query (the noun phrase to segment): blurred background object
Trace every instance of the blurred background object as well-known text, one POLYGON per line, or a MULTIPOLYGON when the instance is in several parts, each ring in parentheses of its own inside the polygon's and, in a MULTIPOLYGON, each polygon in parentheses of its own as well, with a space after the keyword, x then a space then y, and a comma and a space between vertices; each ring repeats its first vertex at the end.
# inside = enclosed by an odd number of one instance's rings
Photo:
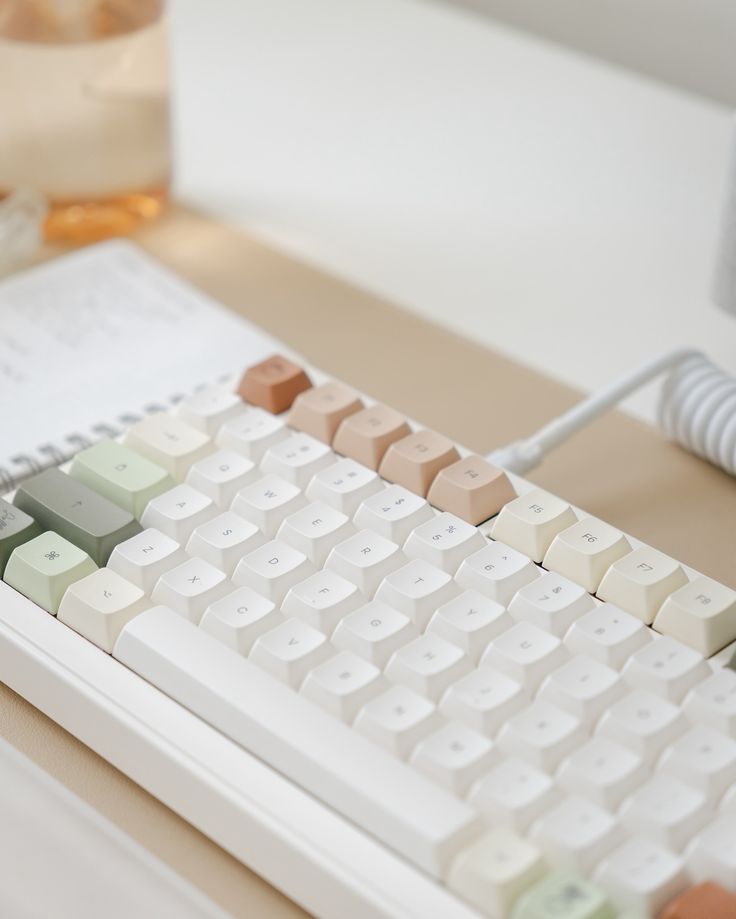
POLYGON ((0 134, 0 199, 20 188, 35 189, 51 202, 45 226, 46 239, 84 242, 129 232, 142 221, 158 214, 167 198, 171 166, 166 22, 163 0, 0 0, 0 110, 3 119, 0 134))

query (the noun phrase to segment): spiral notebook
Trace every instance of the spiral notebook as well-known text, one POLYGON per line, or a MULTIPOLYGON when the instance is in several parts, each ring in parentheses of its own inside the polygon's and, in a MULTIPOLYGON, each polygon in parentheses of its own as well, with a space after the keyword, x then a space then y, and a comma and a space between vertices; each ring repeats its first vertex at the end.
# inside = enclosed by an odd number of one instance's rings
POLYGON ((146 413, 164 409, 199 387, 226 379, 283 347, 263 332, 183 281, 131 242, 115 240, 82 249, 0 282, 0 494, 13 489, 19 482, 47 466, 56 465, 103 436, 113 436, 146 413))

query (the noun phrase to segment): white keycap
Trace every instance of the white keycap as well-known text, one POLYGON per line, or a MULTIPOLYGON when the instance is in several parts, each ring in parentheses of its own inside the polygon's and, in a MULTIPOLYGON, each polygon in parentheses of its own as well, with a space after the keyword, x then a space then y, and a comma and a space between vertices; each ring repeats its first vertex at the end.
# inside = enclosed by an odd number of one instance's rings
POLYGON ((178 403, 174 411, 174 415, 184 422, 208 435, 212 438, 224 423, 240 416, 245 411, 245 406, 240 397, 226 387, 217 385, 205 388, 184 399, 178 403))
POLYGON ((359 710, 372 699, 384 692, 388 687, 379 669, 353 653, 348 651, 343 651, 334 655, 308 673, 301 687, 301 693, 335 716, 348 723, 352 723, 359 710))
POLYGON ((221 447, 226 447, 234 450, 258 464, 269 448, 290 436, 291 432, 281 420, 270 413, 254 406, 245 406, 244 410, 235 418, 225 423, 219 430, 216 436, 216 443, 221 447))
POLYGON ((714 881, 729 890, 736 890, 736 814, 723 814, 715 819, 694 841, 686 856, 688 867, 695 882, 714 881))
POLYGON ((108 560, 107 567, 115 571, 128 581, 134 584, 149 595, 162 575, 187 560, 187 556, 178 542, 155 528, 147 528, 129 539, 117 544, 108 560))
POLYGON ((655 641, 651 642, 634 653, 627 661, 622 672, 624 680, 633 687, 657 694, 673 702, 680 702, 690 689, 707 679, 711 673, 709 666, 700 654, 677 640, 665 636, 655 641))
POLYGON ((161 531, 179 543, 184 545, 196 527, 216 516, 219 512, 212 499, 186 484, 180 484, 156 497, 149 502, 141 517, 141 525, 145 528, 152 527, 161 531))
POLYGON ((369 530, 362 530, 334 547, 328 556, 325 567, 334 571, 355 584, 367 598, 372 598, 381 581, 390 573, 406 564, 407 559, 398 545, 369 530))
POLYGON ((445 691, 440 704, 440 709, 447 718, 458 720, 489 736, 493 736, 509 718, 527 706, 530 700, 520 683, 502 673, 485 667, 481 667, 472 671, 453 684, 445 691))
POLYGON ((675 776, 706 794, 714 804, 736 781, 736 741, 727 735, 706 726, 696 726, 691 728, 664 751, 659 764, 660 770, 675 776))
POLYGON ((489 825, 509 828, 523 835, 533 821, 539 818, 559 801, 559 794, 552 779, 544 773, 520 759, 505 758, 472 787, 468 800, 481 814, 489 825))
POLYGON ((201 557, 231 576, 241 558, 265 543, 266 539, 258 527, 231 511, 226 511, 197 527, 188 539, 186 550, 189 555, 201 557))
POLYGON ((726 792, 718 803, 717 810, 719 814, 736 814, 736 784, 733 784, 726 792))
POLYGON ((610 604, 602 604, 585 614, 572 625, 565 636, 564 641, 569 650, 575 654, 585 654, 616 670, 620 670, 632 654, 652 640, 652 633, 640 620, 610 604))
POLYGON ((393 484, 363 501, 355 514, 354 520, 357 527, 374 530, 399 545, 403 545, 412 531, 418 526, 434 517, 432 509, 425 499, 401 486, 393 484))
POLYGON ((442 725, 442 720, 434 704, 424 697, 402 686, 395 686, 365 705, 358 714, 354 726, 362 734, 399 757, 406 759, 418 742, 442 725))
POLYGON ((704 793, 667 774, 658 774, 639 788, 624 803, 620 811, 620 819, 630 834, 643 836, 676 852, 680 852, 710 818, 711 811, 704 793))
POLYGON ((208 562, 198 558, 191 558, 179 566, 163 574, 157 583, 152 593, 154 603, 168 607, 195 624, 199 623, 206 608, 233 590, 233 586, 223 571, 216 568, 208 562))
POLYGON ((531 828, 531 839, 543 852, 550 864, 586 875, 606 856, 623 841, 624 835, 616 818, 594 803, 576 794, 564 799, 539 819, 531 828))
POLYGON ((302 432, 292 434, 284 440, 280 441, 269 448, 261 462, 262 472, 276 475, 303 489, 306 488, 313 476, 322 469, 334 464, 337 457, 328 445, 302 432))
POLYGON ((458 647, 433 634, 425 634, 396 651, 385 668, 386 677, 392 682, 404 685, 426 696, 434 701, 438 700, 446 688, 472 670, 472 663, 458 647))
POLYGON ((256 639, 283 622, 284 618, 274 603, 247 587, 239 587, 208 606, 201 620, 200 628, 240 654, 248 655, 256 639))
POLYGON ((631 550, 630 545, 621 532, 604 522, 592 517, 586 517, 557 535, 551 544, 544 558, 544 567, 567 577, 579 584, 592 593, 596 591, 605 573, 612 564, 631 550))
POLYGON ((296 512, 306 504, 306 500, 301 490, 294 485, 274 475, 267 475, 253 484, 241 489, 234 498, 231 509, 247 520, 254 523, 268 536, 273 537, 286 517, 296 512))
POLYGON ((141 589, 109 568, 100 568, 69 586, 62 599, 58 612, 58 619, 107 652, 111 652, 121 630, 127 622, 151 605, 141 589))
POLYGON ((563 639, 570 626, 581 616, 595 607, 595 602, 589 593, 581 586, 554 572, 545 572, 541 576, 520 589, 510 601, 509 612, 515 620, 529 622, 563 639))
POLYGON ((640 619, 647 624, 651 624, 667 596, 687 582, 687 577, 679 564, 664 554, 646 546, 642 546, 615 562, 605 574, 597 591, 597 595, 603 600, 611 602, 640 619))
POLYGON ((638 690, 622 698, 603 714, 597 726, 597 732, 614 740, 639 754, 650 763, 660 754, 664 747, 673 742, 683 733, 687 725, 680 708, 655 695, 638 690))
POLYGON ((314 567, 306 556, 286 543, 279 540, 272 540, 247 555, 239 562, 233 575, 233 582, 238 585, 248 586, 277 604, 282 602, 290 588, 314 573, 314 567))
POLYGON ((627 693, 627 687, 618 673, 605 665, 585 655, 575 655, 546 677, 539 690, 538 697, 546 700, 569 712, 579 719, 587 730, 592 730, 602 713, 627 693))
POLYGON ((149 416, 129 428, 123 440, 124 445, 146 457, 163 468, 177 481, 183 481, 191 465, 211 452, 215 447, 207 435, 174 417, 166 413, 160 412, 149 416))
POLYGON ((611 812, 615 812, 623 800, 636 790, 651 773, 648 766, 640 755, 605 737, 599 735, 592 738, 572 753, 561 765, 557 775, 558 784, 570 794, 578 794, 611 812))
POLYGON ((715 672, 730 665, 732 660, 736 659, 736 640, 727 645, 708 659, 709 667, 715 672))
POLYGON ((316 473, 309 483, 306 490, 307 497, 313 501, 321 501, 352 517, 364 500, 375 494, 384 490, 383 482, 375 471, 349 458, 343 458, 316 473))
POLYGON ((232 450, 222 448, 193 464, 188 473, 186 480, 188 484, 210 497, 220 509, 226 509, 230 506, 236 494, 241 488, 258 480, 262 476, 253 462, 232 450))
POLYGON ((481 665, 501 671, 523 685, 530 692, 535 692, 544 678, 563 664, 570 658, 560 639, 525 621, 515 624, 507 631, 492 641, 481 658, 481 665))
POLYGON ((713 674, 709 678, 692 689, 684 701, 683 708, 685 715, 691 723, 705 725, 732 736, 736 735, 736 671, 725 668, 713 674))
POLYGON ((355 585, 331 571, 321 570, 290 588, 282 604, 283 615, 296 617, 329 636, 343 617, 364 604, 365 599, 355 585))
POLYGON ((409 535, 404 547, 406 554, 413 558, 421 558, 454 575, 464 559, 485 546, 487 541, 476 527, 447 512, 443 512, 434 516, 426 522, 416 527, 409 535))
POLYGON ((507 607, 517 591, 540 576, 541 570, 526 556, 500 542, 490 542, 477 552, 467 557, 461 564, 456 576, 458 583, 464 587, 475 589, 507 607))
POLYGON ((315 566, 323 566, 332 548, 356 533, 355 528, 347 515, 321 502, 313 502, 285 518, 279 527, 277 535, 279 539, 287 542, 306 555, 315 566))
POLYGON ((466 590, 438 608, 427 626, 428 631, 436 633, 462 648, 469 657, 476 663, 491 640, 510 628, 513 622, 509 614, 503 606, 474 590, 466 590))
POLYGON ((340 620, 332 637, 332 642, 336 647, 353 651, 380 668, 384 667, 395 651, 417 638, 418 630, 407 616, 379 602, 372 601, 357 609, 340 620))
POLYGON ((448 573, 421 559, 413 559, 407 564, 388 575, 380 584, 376 593, 375 599, 403 612, 415 623, 420 631, 424 631, 431 617, 437 609, 457 594, 459 590, 455 582, 448 573))
MULTIPOLYGON (((300 787, 436 879, 445 878, 452 858, 479 833, 479 822, 472 809, 300 695, 280 684, 278 680, 170 611, 161 608, 145 611, 126 625, 115 647, 116 658, 176 701, 186 702, 187 708, 300 787)), ((257 640, 254 649, 267 638, 266 634, 257 640)))
POLYGON ((660 910, 688 886, 688 879, 682 859, 668 849, 642 837, 637 836, 624 843, 607 857, 595 872, 594 879, 609 895, 614 903, 621 909, 630 909, 646 916, 658 915, 660 910))
POLYGON ((498 735, 497 744, 510 755, 518 757, 538 768, 551 774, 565 757, 584 742, 585 734, 578 719, 553 705, 542 700, 536 700, 532 704, 510 719, 502 728, 498 735))
POLYGON ((490 740, 483 735, 458 722, 450 722, 419 742, 410 759, 411 764, 431 778, 459 796, 464 796, 474 781, 480 778, 498 761, 499 755, 490 740))
POLYGON ((576 517, 570 505, 541 489, 533 489, 505 505, 495 520, 491 533, 492 537, 509 545, 524 553, 536 562, 541 562, 554 537, 559 533, 576 523, 576 517))
POLYGON ((447 881, 448 887, 477 907, 482 914, 492 917, 508 916, 512 905, 519 895, 541 878, 546 873, 544 862, 537 848, 507 829, 493 829, 487 833, 457 856, 451 867, 447 881))
POLYGON ((290 618, 257 638, 249 654, 251 661, 294 689, 298 689, 308 672, 334 655, 335 651, 324 634, 295 618, 290 618))
POLYGON ((666 599, 655 619, 653 627, 660 632, 678 639, 707 657, 736 640, 736 591, 705 577, 699 577, 676 591, 666 599))

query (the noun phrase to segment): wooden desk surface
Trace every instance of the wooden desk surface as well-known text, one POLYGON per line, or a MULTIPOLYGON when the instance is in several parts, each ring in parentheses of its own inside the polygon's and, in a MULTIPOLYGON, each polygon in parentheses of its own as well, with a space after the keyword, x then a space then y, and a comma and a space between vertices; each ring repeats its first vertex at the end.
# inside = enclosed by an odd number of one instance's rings
MULTIPOLYGON (((184 210, 176 209, 138 235, 138 242, 187 279, 300 351, 314 364, 481 453, 526 434, 573 403, 579 394, 503 357, 453 335, 349 285, 284 256, 247 237, 184 210)), ((530 475, 535 482, 713 577, 736 588, 736 483, 729 476, 693 457, 636 420, 613 412, 571 440, 530 475)), ((6 687, 0 685, 0 733, 235 916, 298 917, 304 912, 6 687)))

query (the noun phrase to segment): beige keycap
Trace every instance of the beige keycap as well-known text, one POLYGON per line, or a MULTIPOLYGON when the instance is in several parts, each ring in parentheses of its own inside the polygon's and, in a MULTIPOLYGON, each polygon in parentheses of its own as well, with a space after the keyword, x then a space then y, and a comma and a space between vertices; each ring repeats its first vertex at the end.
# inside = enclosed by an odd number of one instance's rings
POLYGON ((421 430, 399 440, 390 445, 379 467, 380 475, 392 482, 402 485, 415 493, 425 497, 434 479, 441 470, 460 459, 459 455, 454 445, 446 438, 432 431, 421 430))
POLYGON ((333 444, 335 451, 351 458, 377 471, 384 455, 391 444, 409 435, 411 430, 407 421, 400 413, 384 405, 377 404, 355 413, 344 419, 337 431, 333 444))
POLYGON ((617 560, 631 551, 631 546, 621 532, 604 522, 592 517, 587 517, 557 535, 554 539, 544 558, 543 566, 567 577, 584 587, 591 593, 595 592, 608 568, 617 560))
POLYGON ((459 460, 441 470, 432 483, 427 496, 429 503, 442 510, 451 512, 472 524, 477 525, 498 513, 502 507, 516 497, 516 493, 504 471, 476 455, 472 455, 459 460))
POLYGON ((494 539, 501 541, 526 554, 536 562, 541 562, 555 537, 559 533, 576 523, 576 516, 569 504, 541 489, 533 489, 505 505, 494 522, 491 534, 494 539))
POLYGON ((616 561, 605 574, 597 592, 598 597, 614 604, 643 620, 647 624, 651 624, 665 599, 675 590, 687 583, 687 576, 678 563, 662 553, 649 547, 643 546, 616 561))
POLYGON ((237 391, 241 398, 274 414, 283 412, 290 407, 298 395, 312 386, 311 382, 303 369, 291 361, 279 355, 272 356, 258 364, 248 368, 241 379, 237 391))
POLYGON ((706 656, 710 656, 736 639, 736 591, 706 577, 700 577, 673 592, 664 602, 654 621, 653 628, 657 631, 675 638, 706 656))
POLYGON ((304 392, 297 397, 292 407, 288 421, 289 425, 318 439, 327 443, 331 443, 342 421, 363 408, 363 403, 355 391, 339 382, 329 382, 304 392))

